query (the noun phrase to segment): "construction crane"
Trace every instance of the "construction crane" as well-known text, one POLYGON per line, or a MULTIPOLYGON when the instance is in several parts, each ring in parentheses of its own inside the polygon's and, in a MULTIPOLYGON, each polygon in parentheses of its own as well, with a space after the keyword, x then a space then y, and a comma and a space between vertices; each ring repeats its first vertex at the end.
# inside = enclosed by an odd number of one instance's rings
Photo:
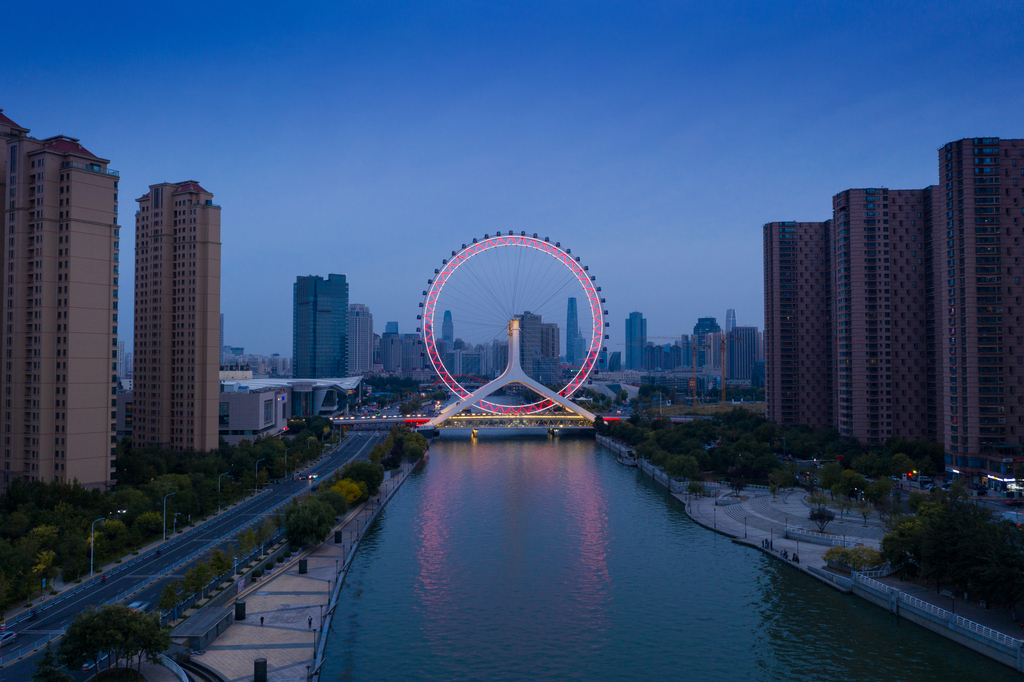
POLYGON ((695 340, 692 344, 692 372, 693 370, 692 402, 693 408, 696 409, 697 378, 697 348, 706 349, 710 349, 713 347, 709 344, 703 344, 698 346, 695 340))
POLYGON ((723 333, 721 341, 721 402, 723 409, 726 401, 726 389, 725 376, 727 368, 727 341, 742 340, 738 337, 725 337, 723 333))

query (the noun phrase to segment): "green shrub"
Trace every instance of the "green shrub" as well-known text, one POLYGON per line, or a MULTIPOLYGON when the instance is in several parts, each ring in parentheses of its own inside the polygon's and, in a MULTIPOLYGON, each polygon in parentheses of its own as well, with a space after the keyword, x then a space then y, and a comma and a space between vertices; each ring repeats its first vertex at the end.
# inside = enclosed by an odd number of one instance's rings
POLYGON ((271 571, 274 567, 272 562, 267 562, 263 569, 266 571, 271 571))
POLYGON ((276 561, 279 563, 279 564, 284 562, 284 558, 283 556, 279 556, 276 561))
POLYGON ((252 576, 254 578, 261 578, 264 572, 260 569, 255 569, 257 570, 253 571, 252 576))

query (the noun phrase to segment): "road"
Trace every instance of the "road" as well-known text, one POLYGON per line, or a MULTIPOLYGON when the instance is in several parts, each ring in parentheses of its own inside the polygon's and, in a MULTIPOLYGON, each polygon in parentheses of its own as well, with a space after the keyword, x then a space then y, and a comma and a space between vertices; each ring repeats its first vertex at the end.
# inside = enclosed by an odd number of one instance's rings
MULTIPOLYGON (((76 593, 41 608, 36 621, 16 620, 8 623, 8 629, 20 633, 17 642, 0 650, 4 657, 10 657, 22 648, 32 648, 50 634, 66 627, 76 615, 89 606, 118 601, 146 601, 155 606, 166 581, 180 578, 201 556, 193 556, 228 544, 238 532, 310 487, 310 481, 288 480, 273 485, 254 499, 233 508, 190 531, 179 535, 161 546, 160 556, 154 551, 149 551, 107 575, 105 582, 94 581, 76 593)), ((349 437, 321 460, 303 472, 326 476, 345 464, 367 458, 373 444, 382 439, 383 433, 349 437)), ((0 680, 27 680, 34 670, 37 654, 0 668, 0 680)))

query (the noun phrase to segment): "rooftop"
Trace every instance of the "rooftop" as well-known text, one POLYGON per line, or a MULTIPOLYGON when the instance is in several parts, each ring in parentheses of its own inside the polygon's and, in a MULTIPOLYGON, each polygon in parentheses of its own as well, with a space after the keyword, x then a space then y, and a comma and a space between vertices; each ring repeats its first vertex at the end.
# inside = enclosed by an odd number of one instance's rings
POLYGON ((194 192, 210 193, 200 186, 198 182, 191 180, 179 184, 173 193, 173 194, 194 192))
POLYGON ((86 149, 80 144, 78 139, 62 135, 52 137, 42 140, 43 144, 43 149, 59 153, 80 155, 98 159, 98 157, 86 149))

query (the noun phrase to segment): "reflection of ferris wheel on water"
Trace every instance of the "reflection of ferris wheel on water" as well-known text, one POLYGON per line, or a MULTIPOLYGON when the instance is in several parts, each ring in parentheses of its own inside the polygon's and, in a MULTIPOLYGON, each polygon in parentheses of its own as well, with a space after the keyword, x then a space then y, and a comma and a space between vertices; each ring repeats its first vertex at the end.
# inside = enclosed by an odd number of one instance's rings
POLYGON ((434 272, 421 304, 422 333, 427 357, 445 386, 464 402, 475 395, 478 408, 496 414, 532 414, 559 404, 579 410, 567 400, 585 383, 598 364, 605 330, 603 300, 588 267, 561 245, 532 235, 499 232, 496 236, 487 235, 451 253, 434 272), (484 400, 487 395, 512 383, 529 387, 538 398, 516 404, 484 400), (466 375, 481 373, 486 367, 498 377, 474 393, 464 386, 466 375), (569 367, 565 373, 559 367, 559 356, 564 357, 569 367), (544 386, 561 386, 556 392, 544 386))

